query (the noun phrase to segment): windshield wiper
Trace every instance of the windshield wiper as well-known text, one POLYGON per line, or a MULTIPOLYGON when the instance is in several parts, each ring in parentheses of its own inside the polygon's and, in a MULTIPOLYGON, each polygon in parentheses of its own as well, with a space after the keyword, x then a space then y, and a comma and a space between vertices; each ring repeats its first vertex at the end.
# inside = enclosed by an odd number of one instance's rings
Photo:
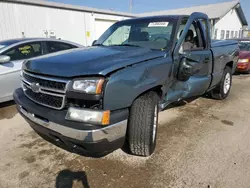
POLYGON ((138 45, 128 44, 120 44, 118 45, 110 45, 113 46, 125 46, 138 47, 142 47, 138 45))

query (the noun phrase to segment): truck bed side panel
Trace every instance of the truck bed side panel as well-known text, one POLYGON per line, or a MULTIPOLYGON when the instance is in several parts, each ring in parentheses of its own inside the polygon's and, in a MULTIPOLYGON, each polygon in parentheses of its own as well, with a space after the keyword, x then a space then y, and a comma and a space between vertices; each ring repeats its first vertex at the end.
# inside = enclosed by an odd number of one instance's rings
POLYGON ((215 86, 221 81, 223 74, 224 69, 227 63, 228 64, 230 61, 233 65, 233 71, 232 69, 233 73, 237 62, 238 57, 236 54, 237 51, 238 53, 238 46, 237 42, 232 42, 231 40, 230 44, 228 41, 222 42, 224 41, 216 41, 217 44, 212 44, 212 46, 211 50, 213 54, 214 63, 212 77, 213 75, 213 79, 210 88, 215 86))

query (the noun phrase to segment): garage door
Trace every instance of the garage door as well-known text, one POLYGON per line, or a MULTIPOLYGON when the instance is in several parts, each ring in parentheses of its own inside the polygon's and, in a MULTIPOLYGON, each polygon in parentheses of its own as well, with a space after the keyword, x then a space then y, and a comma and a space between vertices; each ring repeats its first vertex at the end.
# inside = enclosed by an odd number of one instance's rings
POLYGON ((117 21, 111 20, 107 20, 95 19, 95 38, 98 39, 108 28, 116 22, 117 21))

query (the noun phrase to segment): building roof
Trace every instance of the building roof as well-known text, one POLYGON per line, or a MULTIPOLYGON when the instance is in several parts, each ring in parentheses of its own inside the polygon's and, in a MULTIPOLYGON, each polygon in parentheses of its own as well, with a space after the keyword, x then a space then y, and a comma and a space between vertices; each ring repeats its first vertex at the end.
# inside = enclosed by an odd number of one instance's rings
POLYGON ((82 6, 71 5, 62 3, 58 3, 49 1, 39 0, 0 0, 0 2, 11 2, 20 4, 24 4, 40 6, 56 8, 65 9, 69 10, 82 11, 94 13, 103 13, 113 15, 125 16, 130 17, 136 17, 136 15, 135 14, 131 14, 129 13, 116 11, 108 10, 93 8, 82 6))
POLYGON ((220 19, 224 16, 233 8, 235 8, 241 20, 243 25, 248 25, 247 21, 244 14, 239 1, 238 0, 234 1, 236 0, 228 2, 214 4, 204 5, 191 7, 187 8, 183 8, 170 10, 166 10, 154 12, 145 13, 139 14, 139 16, 143 16, 162 15, 170 15, 175 14, 173 15, 179 14, 183 15, 184 14, 190 15, 191 13, 196 12, 202 12, 207 14, 210 19, 220 19))

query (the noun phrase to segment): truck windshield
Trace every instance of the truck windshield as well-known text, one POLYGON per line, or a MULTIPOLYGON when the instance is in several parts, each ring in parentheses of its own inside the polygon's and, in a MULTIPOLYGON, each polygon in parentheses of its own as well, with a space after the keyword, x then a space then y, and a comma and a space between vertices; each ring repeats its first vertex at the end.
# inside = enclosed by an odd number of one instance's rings
POLYGON ((250 41, 240 41, 239 43, 239 47, 241 51, 250 51, 250 41))
POLYGON ((110 27, 98 40, 95 45, 108 46, 126 46, 141 47, 159 50, 163 50, 171 46, 175 27, 175 22, 172 20, 164 20, 135 20, 119 22, 110 27))

